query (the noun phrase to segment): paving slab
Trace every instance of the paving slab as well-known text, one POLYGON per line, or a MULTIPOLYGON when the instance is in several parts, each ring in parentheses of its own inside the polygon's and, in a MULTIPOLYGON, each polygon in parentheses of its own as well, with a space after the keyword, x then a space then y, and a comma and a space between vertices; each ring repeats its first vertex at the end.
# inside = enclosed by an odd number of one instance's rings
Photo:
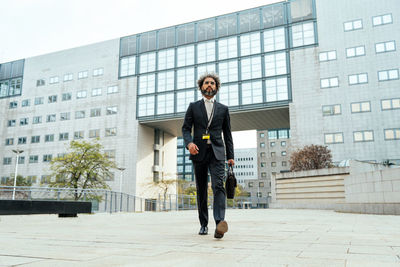
POLYGON ((197 211, 148 212, 138 213, 103 213, 80 215, 76 218, 59 218, 55 215, 36 215, 0 216, 0 266, 164 266, 334 266, 400 266, 400 216, 339 213, 327 210, 265 209, 241 210, 227 210, 226 216, 229 226, 229 231, 222 240, 213 239, 214 223, 209 224, 209 235, 201 236, 197 235, 199 228, 197 211))

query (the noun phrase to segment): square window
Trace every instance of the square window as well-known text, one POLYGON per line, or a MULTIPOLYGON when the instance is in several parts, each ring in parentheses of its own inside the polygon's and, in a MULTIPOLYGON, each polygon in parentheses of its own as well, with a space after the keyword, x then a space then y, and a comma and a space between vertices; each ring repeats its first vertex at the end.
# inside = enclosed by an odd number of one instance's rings
POLYGON ((72 93, 63 93, 62 96, 62 101, 66 101, 71 100, 72 96, 72 93))
POLYGON ((87 91, 85 90, 81 90, 83 91, 78 91, 77 94, 77 99, 80 99, 88 97, 87 96, 87 91))
POLYGON ((44 103, 44 97, 36 97, 34 103, 36 104, 34 105, 39 105, 44 103))
POLYGON ((49 135, 45 135, 45 142, 53 142, 54 140, 54 134, 47 134, 49 135))
POLYGON ((83 139, 84 137, 84 131, 78 131, 74 132, 74 138, 75 140, 79 139, 83 139))
POLYGON ((107 90, 107 94, 111 94, 118 93, 118 86, 110 86, 112 87, 108 87, 107 90))

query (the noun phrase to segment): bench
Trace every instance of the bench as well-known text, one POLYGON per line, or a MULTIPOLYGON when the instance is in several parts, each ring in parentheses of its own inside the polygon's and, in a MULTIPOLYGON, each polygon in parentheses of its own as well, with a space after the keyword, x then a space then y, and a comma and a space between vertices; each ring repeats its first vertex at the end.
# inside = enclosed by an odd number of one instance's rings
POLYGON ((59 217, 77 217, 77 213, 91 213, 92 204, 91 202, 77 201, 67 201, 45 200, 0 200, 0 215, 16 215, 39 214, 58 214, 59 217))

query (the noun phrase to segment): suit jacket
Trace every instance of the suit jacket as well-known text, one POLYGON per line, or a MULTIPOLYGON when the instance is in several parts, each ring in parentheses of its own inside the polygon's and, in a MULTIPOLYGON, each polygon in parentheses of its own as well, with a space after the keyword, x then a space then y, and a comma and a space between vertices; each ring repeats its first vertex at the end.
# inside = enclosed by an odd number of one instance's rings
MULTIPOLYGON (((196 155, 190 155, 190 159, 195 162, 200 162, 204 160, 207 147, 207 140, 202 140, 202 135, 205 134, 208 122, 207 114, 203 98, 198 101, 190 103, 185 116, 182 128, 182 132, 186 149, 188 144, 192 142, 198 146, 200 152, 196 155), (192 127, 194 128, 193 137, 192 136, 192 127)), ((229 111, 228 107, 218 102, 214 101, 215 109, 213 118, 209 129, 211 145, 217 160, 225 160, 225 150, 226 152, 226 159, 234 159, 234 153, 229 111), (222 131, 224 136, 224 141, 222 138, 222 131)))

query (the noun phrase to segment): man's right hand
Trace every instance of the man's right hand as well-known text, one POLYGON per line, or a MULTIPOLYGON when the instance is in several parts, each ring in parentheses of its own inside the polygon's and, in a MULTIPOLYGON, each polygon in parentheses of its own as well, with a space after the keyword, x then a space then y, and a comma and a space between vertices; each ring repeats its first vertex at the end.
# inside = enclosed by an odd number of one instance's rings
POLYGON ((199 149, 196 144, 192 143, 190 143, 189 145, 188 143, 188 148, 191 155, 196 155, 200 152, 198 152, 199 149))

